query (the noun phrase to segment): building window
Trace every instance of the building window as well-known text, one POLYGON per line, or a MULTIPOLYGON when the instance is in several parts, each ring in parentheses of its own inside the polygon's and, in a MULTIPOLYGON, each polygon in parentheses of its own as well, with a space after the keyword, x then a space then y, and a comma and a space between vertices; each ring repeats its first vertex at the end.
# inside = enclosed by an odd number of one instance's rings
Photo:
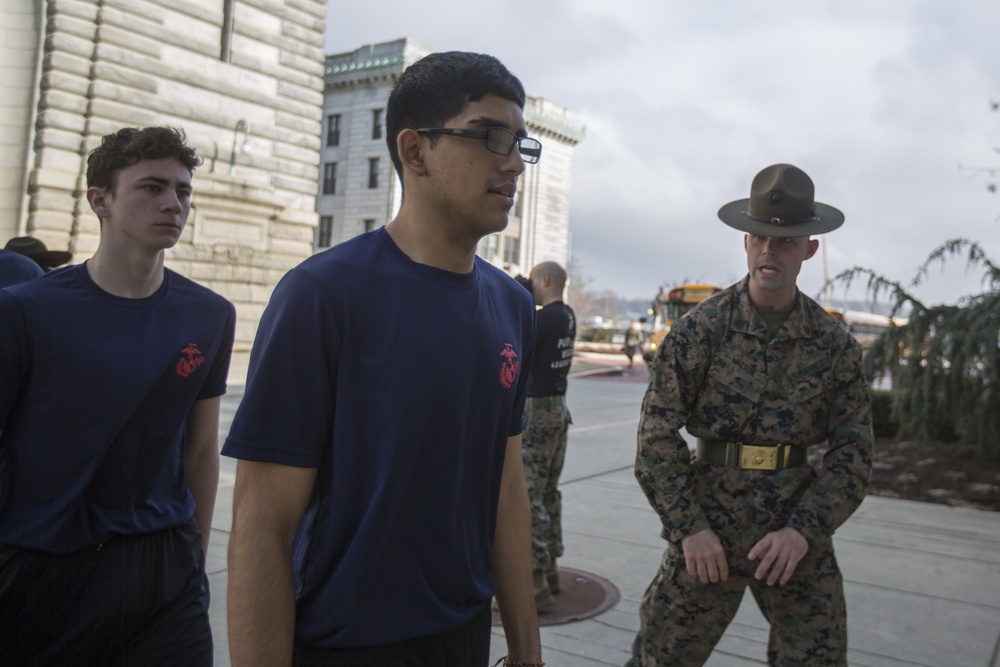
POLYGON ((375 229, 376 220, 372 219, 364 219, 363 222, 365 232, 369 232, 375 229))
POLYGON ((373 112, 372 140, 382 139, 382 123, 383 109, 375 109, 373 112))
POLYGON ((322 190, 323 194, 336 194, 336 174, 337 162, 324 163, 323 189, 322 190))
POLYGON ((332 239, 333 223, 333 216, 321 216, 319 220, 319 225, 317 229, 317 237, 316 246, 323 248, 330 247, 332 239))
POLYGON ((491 262, 497 255, 499 244, 499 235, 495 234, 491 234, 483 238, 480 243, 480 253, 483 258, 491 262))
POLYGON ((503 258, 503 262, 505 266, 507 266, 519 264, 519 255, 520 251, 519 246, 519 238, 513 237, 504 237, 503 258))
POLYGON ((326 146, 331 147, 339 146, 340 140, 341 118, 340 114, 328 115, 326 146))
POLYGON ((379 172, 380 158, 369 158, 368 189, 377 189, 379 184, 379 172))

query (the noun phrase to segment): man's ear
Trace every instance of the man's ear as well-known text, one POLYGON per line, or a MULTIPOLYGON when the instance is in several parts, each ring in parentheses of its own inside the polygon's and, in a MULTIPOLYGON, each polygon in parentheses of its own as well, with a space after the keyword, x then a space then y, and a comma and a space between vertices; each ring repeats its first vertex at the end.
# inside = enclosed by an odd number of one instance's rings
POLYGON ((416 176, 424 176, 427 172, 424 160, 424 151, 426 144, 421 135, 411 129, 404 129, 396 136, 397 150, 403 169, 413 172, 416 176))
POLYGON ((819 247, 819 240, 815 239, 811 239, 808 241, 807 252, 805 259, 809 259, 814 256, 819 247))
POLYGON ((111 196, 109 192, 105 189, 100 187, 92 186, 87 189, 86 196, 91 208, 98 217, 103 220, 110 217, 109 200, 111 196))

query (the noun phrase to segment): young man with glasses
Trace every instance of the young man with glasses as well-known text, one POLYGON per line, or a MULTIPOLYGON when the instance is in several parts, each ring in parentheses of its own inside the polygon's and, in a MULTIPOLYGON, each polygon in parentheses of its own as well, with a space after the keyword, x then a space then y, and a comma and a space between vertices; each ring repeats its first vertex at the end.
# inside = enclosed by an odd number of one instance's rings
POLYGON ((389 98, 386 115, 387 144, 405 194, 398 214, 386 227, 357 237, 305 261, 281 280, 262 319, 252 356, 246 392, 223 452, 238 459, 230 551, 229 626, 233 665, 484 665, 489 659, 492 596, 497 596, 506 633, 509 665, 540 665, 540 646, 531 580, 529 507, 521 460, 522 417, 534 330, 534 304, 524 288, 474 253, 481 237, 505 229, 523 166, 540 158, 541 144, 525 136, 523 86, 496 58, 468 53, 438 53, 417 62, 402 73, 389 98))

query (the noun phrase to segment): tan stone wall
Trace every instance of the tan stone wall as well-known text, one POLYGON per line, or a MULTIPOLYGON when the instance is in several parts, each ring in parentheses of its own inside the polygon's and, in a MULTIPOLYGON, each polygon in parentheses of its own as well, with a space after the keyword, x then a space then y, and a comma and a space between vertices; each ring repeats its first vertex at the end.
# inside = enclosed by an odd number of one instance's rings
POLYGON ((86 155, 104 135, 123 126, 170 125, 183 128, 205 162, 195 173, 194 210, 180 244, 167 254, 169 266, 232 299, 238 309, 237 348, 248 349, 272 288, 283 273, 310 254, 312 247, 323 84, 323 36, 327 4, 322 0, 236 0, 230 61, 222 60, 223 0, 103 0, 48 0, 44 53, 29 188, 31 200, 28 230, 52 247, 70 247, 76 263, 90 257, 99 241, 99 227, 84 198, 86 155), (235 131, 241 119, 248 125, 249 133, 235 131))
POLYGON ((32 110, 34 106, 41 25, 42 20, 40 4, 33 0, 5 0, 4 9, 0 14, 0 83, 2 89, 0 96, 0 248, 12 237, 20 235, 21 227, 26 220, 26 161, 31 143, 32 110))

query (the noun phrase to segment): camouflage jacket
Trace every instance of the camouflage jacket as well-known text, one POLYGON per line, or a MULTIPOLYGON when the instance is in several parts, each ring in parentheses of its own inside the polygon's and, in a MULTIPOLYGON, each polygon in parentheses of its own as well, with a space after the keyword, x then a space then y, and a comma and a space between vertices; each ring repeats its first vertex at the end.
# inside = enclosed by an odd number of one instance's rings
MULTIPOLYGON (((841 324, 828 315, 817 303, 800 293, 793 311, 769 343, 767 326, 749 300, 746 278, 707 300, 676 322, 664 339, 651 366, 650 383, 643 401, 638 437, 636 477, 663 524, 663 537, 676 545, 686 536, 710 527, 696 496, 689 448, 679 432, 684 426, 692 436, 763 445, 787 443, 805 446, 829 442, 820 471, 797 492, 786 523, 800 532, 811 542, 819 535, 831 535, 856 509, 864 497, 870 477, 873 445, 869 388, 861 369, 861 347, 841 324)), ((779 471, 738 471, 752 483, 762 475, 803 474, 790 469, 779 471)))

